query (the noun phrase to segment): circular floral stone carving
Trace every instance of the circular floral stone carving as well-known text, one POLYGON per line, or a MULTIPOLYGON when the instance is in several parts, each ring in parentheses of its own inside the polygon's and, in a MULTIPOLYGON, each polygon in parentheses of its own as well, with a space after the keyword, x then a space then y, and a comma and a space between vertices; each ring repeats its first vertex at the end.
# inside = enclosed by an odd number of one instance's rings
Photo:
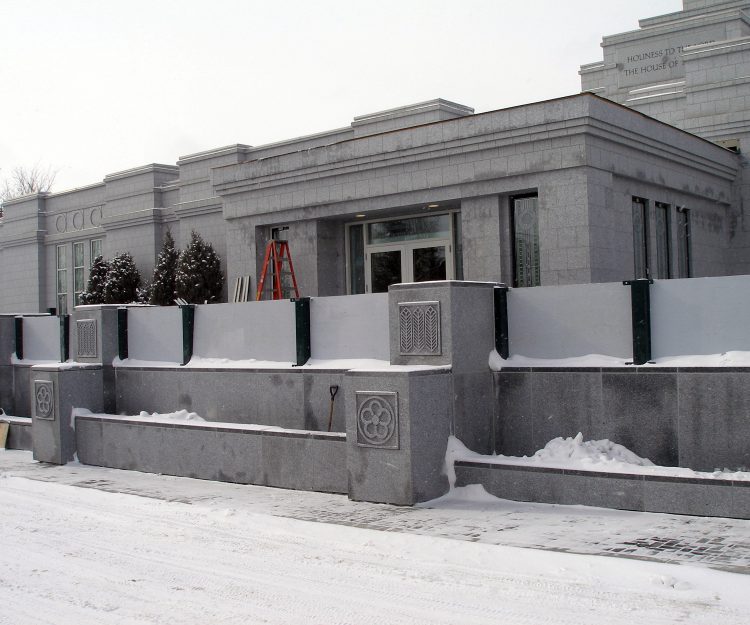
POLYGON ((49 386, 45 385, 38 385, 36 392, 36 398, 37 416, 46 418, 51 415, 53 402, 52 395, 49 386))
POLYGON ((55 225, 57 232, 62 233, 66 232, 67 228, 67 219, 66 215, 58 215, 55 222, 55 225))
POLYGON ((73 227, 77 230, 82 230, 84 226, 84 215, 82 211, 78 211, 73 214, 72 222, 73 220, 73 227))
POLYGON ((371 397, 361 405, 358 416, 358 428, 361 436, 368 444, 375 445, 382 445, 388 441, 394 433, 396 422, 395 416, 391 407, 385 400, 379 397, 371 397))

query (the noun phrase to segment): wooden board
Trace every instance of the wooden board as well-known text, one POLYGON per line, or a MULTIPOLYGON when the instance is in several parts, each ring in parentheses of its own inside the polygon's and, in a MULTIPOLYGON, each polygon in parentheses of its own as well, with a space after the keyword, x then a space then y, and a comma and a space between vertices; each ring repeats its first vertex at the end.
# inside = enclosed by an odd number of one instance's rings
POLYGON ((7 439, 9 428, 9 424, 6 422, 0 422, 0 448, 5 448, 6 446, 7 439))

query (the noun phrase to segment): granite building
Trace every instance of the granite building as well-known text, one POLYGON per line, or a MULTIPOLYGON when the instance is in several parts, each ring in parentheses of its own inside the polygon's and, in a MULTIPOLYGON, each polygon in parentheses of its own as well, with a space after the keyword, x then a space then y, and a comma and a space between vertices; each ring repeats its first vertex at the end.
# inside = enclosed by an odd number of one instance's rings
POLYGON ((356 117, 348 127, 259 147, 239 144, 184 156, 174 165, 154 164, 108 175, 102 182, 70 191, 29 196, 6 203, 0 234, 1 289, 0 312, 70 311, 84 290, 92 257, 130 251, 144 276, 149 276, 167 228, 183 247, 194 229, 213 244, 224 260, 229 294, 238 278, 250 276, 254 288, 268 239, 288 239, 302 294, 313 296, 382 292, 392 283, 450 279, 502 281, 514 287, 615 281, 638 277, 666 278, 750 273, 750 247, 744 209, 750 199, 742 147, 747 143, 750 63, 750 2, 685 0, 683 12, 642 21, 640 30, 603 39, 604 61, 581 67, 583 94, 477 114, 469 107, 439 99, 356 117))

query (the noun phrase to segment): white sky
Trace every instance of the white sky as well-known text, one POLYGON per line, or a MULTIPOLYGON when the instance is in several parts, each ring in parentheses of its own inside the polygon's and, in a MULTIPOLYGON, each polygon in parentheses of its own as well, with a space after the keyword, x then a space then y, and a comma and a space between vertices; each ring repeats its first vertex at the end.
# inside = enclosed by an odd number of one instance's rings
POLYGON ((601 60, 601 36, 637 29, 637 19, 681 10, 681 0, 567 0, 383 0, 364 2, 356 0, 179 0, 0 0, 0 180, 13 166, 41 164, 59 170, 54 191, 100 182, 106 174, 152 162, 175 163, 179 156, 234 143, 257 145, 345 126, 357 115, 439 97, 474 107, 479 112, 576 93, 580 90, 579 65, 601 60))

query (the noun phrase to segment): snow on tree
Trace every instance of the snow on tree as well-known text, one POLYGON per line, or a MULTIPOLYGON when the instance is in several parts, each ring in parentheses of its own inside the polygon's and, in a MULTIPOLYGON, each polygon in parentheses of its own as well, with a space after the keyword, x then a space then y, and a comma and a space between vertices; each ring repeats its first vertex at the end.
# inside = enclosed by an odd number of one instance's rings
POLYGON ((179 253, 175 246, 175 242, 169 230, 167 230, 162 249, 157 258, 150 289, 150 303, 156 305, 173 305, 175 297, 175 282, 177 267, 179 259, 179 253))
POLYGON ((130 253, 121 253, 113 258, 110 262, 110 266, 105 284, 104 293, 104 303, 109 304, 124 304, 138 301, 138 292, 141 282, 141 277, 130 253))
POLYGON ((95 258, 92 264, 89 275, 86 292, 82 293, 80 300, 82 304, 103 304, 105 296, 105 285, 111 264, 100 255, 95 258))
POLYGON ((205 243, 198 233, 192 230, 191 241, 187 248, 180 253, 176 275, 176 297, 181 298, 190 303, 200 304, 218 302, 221 298, 224 282, 224 278, 220 265, 220 259, 210 243, 205 243))

